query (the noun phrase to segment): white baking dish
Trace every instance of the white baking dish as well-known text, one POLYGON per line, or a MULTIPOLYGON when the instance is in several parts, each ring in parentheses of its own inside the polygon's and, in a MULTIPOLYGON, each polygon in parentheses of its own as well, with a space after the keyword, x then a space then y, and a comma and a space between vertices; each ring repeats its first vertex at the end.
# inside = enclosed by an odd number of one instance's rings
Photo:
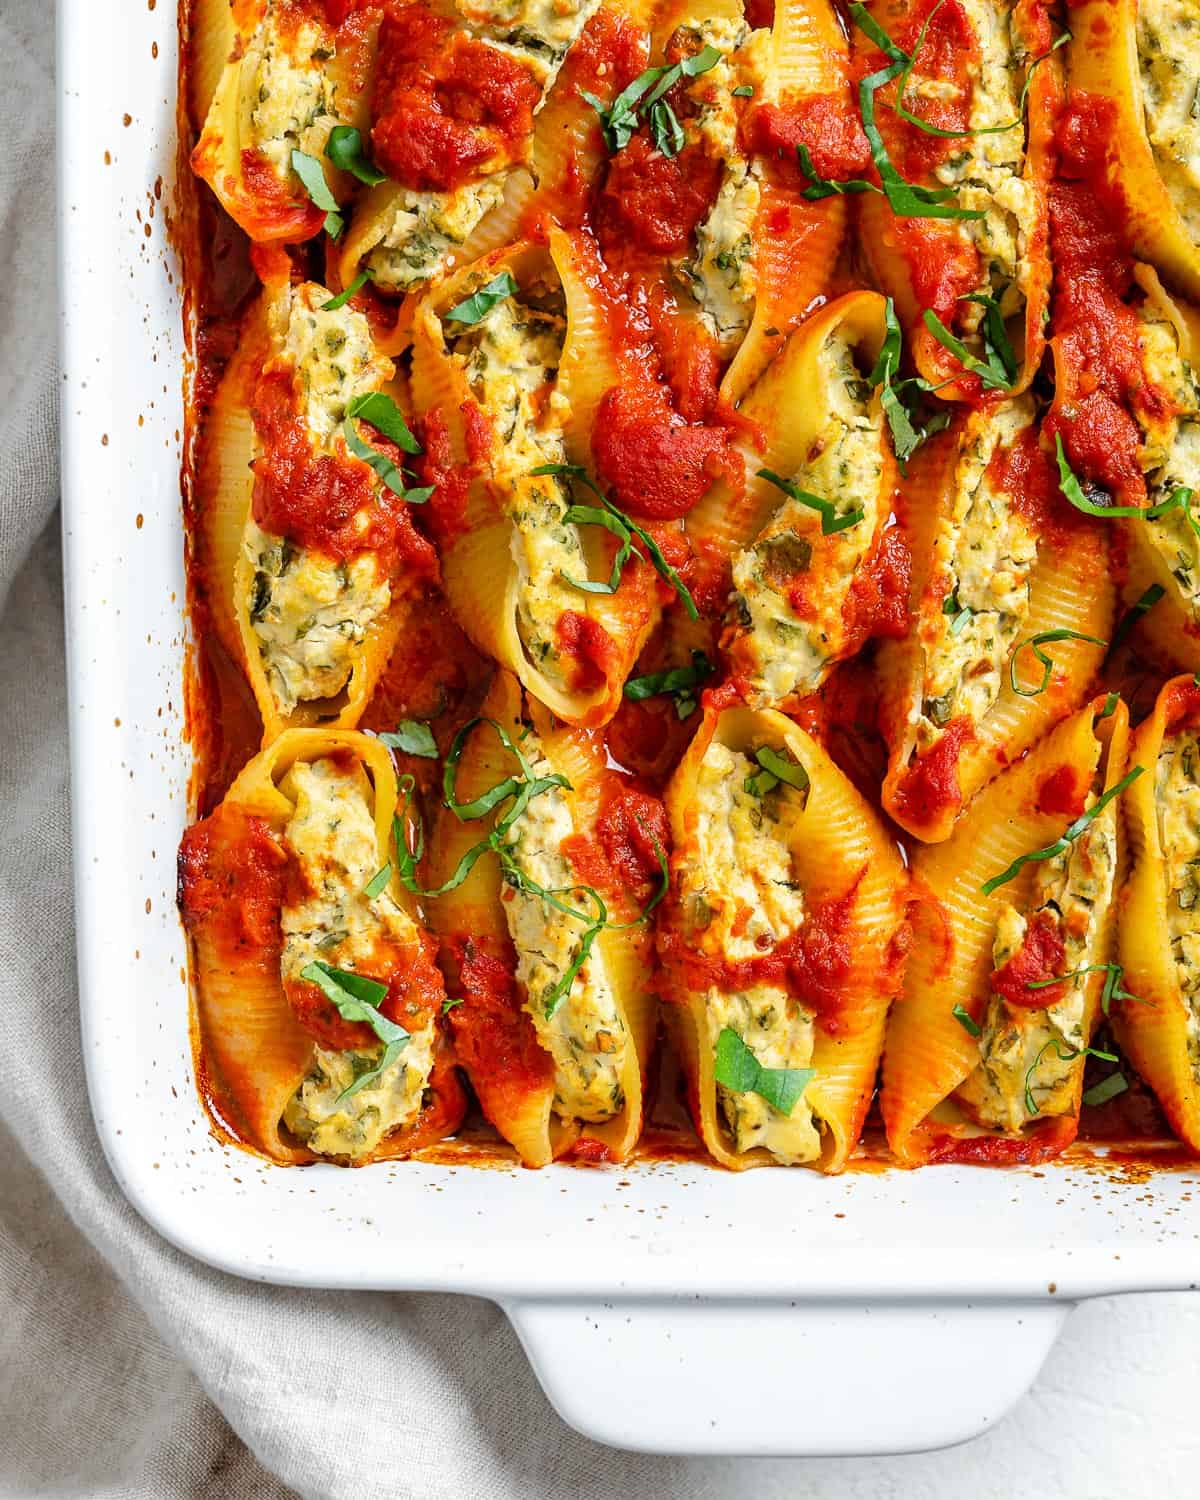
POLYGON ((825 1179, 804 1170, 727 1174, 693 1165, 529 1172, 407 1164, 356 1171, 275 1168, 212 1138, 192 1081, 184 947, 174 907, 175 848, 186 817, 190 749, 183 743, 184 591, 179 483, 183 361, 178 275, 163 224, 174 193, 176 42, 174 0, 59 0, 63 484, 79 965, 84 1048, 96 1124, 116 1177, 134 1205, 173 1244, 229 1272, 270 1282, 340 1288, 435 1289, 489 1296, 505 1306, 553 1403, 573 1426, 607 1443, 662 1452, 845 1454, 926 1448, 964 1439, 995 1421, 1029 1385, 1075 1299, 1113 1291, 1189 1288, 1200 1273, 1200 1207, 1189 1202, 1193 1177, 1165 1172, 1145 1184, 1070 1165, 1039 1172, 941 1168, 825 1179))

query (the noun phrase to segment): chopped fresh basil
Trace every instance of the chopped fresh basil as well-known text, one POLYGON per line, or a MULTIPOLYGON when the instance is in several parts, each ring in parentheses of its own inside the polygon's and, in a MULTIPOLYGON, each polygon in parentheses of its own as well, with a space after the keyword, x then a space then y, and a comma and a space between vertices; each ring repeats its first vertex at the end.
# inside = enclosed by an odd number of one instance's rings
POLYGON ((1106 977, 1101 992, 1101 1008, 1107 1017, 1113 1000, 1128 1000, 1143 1004, 1138 997, 1123 988, 1124 966, 1114 962, 1087 965, 1063 975, 1040 981, 1026 981, 1026 988, 1037 990, 1047 988, 1094 973, 1104 973, 1106 977))
POLYGON ((386 180, 386 174, 374 166, 364 155, 361 132, 353 126, 338 125, 331 130, 325 154, 335 167, 352 175, 368 186, 376 185, 386 180))
POLYGON ((768 746, 764 746, 753 752, 753 757, 760 769, 744 781, 744 789, 751 795, 759 797, 773 791, 782 783, 802 792, 808 792, 810 785, 810 780, 804 767, 787 752, 781 753, 768 746))
POLYGON ((339 206, 329 187, 320 160, 294 148, 291 154, 291 166, 304 187, 307 195, 316 207, 327 210, 323 228, 332 238, 338 239, 344 226, 344 221, 339 211, 339 206))
POLYGON ((1020 856, 1004 871, 988 880, 981 888, 983 894, 990 895, 1001 886, 1014 878, 1027 863, 1044 861, 1052 858, 1068 849, 1069 845, 1090 825, 1099 814, 1135 780, 1142 774, 1145 768, 1139 765, 1134 767, 1115 785, 1103 793, 1092 807, 1075 819, 1055 842, 1043 848, 1020 856))
POLYGON ((727 1027, 721 1031, 716 1044, 714 1073, 716 1083, 734 1093, 755 1092, 780 1114, 790 1118, 809 1083, 816 1074, 816 1069, 765 1068, 734 1029, 727 1027))
POLYGON ((715 672, 715 667, 702 650, 692 650, 692 666, 673 668, 628 680, 624 686, 624 696, 631 701, 642 701, 660 695, 673 696, 678 719, 683 720, 690 716, 697 706, 697 689, 715 672))
POLYGON ((765 479, 797 502, 815 511, 820 515, 822 535, 832 535, 855 525, 865 518, 865 510, 858 508, 840 513, 831 501, 802 490, 792 481, 785 479, 768 469, 757 470, 757 477, 765 479))
POLYGON ((395 731, 379 733, 378 738, 385 746, 417 757, 437 760, 439 752, 433 734, 427 723, 411 719, 399 721, 395 731))
POLYGON ((343 436, 350 451, 370 466, 386 487, 398 496, 414 504, 426 503, 434 491, 434 486, 406 489, 404 481, 405 472, 386 455, 363 441, 354 424, 360 418, 366 421, 404 452, 419 455, 422 449, 408 428, 402 413, 391 398, 382 392, 370 392, 353 398, 347 405, 343 428, 343 436))
POLYGON ((366 976, 331 966, 320 960, 315 960, 302 969, 299 977, 317 986, 334 1005, 343 1019, 368 1025, 385 1048, 374 1066, 357 1077, 335 1102, 339 1104, 373 1082, 391 1066, 410 1040, 410 1033, 381 1014, 377 1006, 387 997, 388 986, 366 976))
POLYGON ((1110 716, 1115 712, 1116 707, 1120 700, 1120 694, 1117 692, 1109 692, 1106 698, 1105 704, 1102 710, 1097 714, 1097 720, 1101 720, 1110 716))
MULTIPOLYGON (((1051 658, 1041 649, 1042 645, 1067 640, 1077 640, 1107 647, 1108 641, 1065 628, 1035 634, 1032 638, 1016 643, 1009 661, 1009 679, 1012 690, 1021 697, 1037 697, 1046 690, 1050 681, 1054 664, 1051 658), (1017 681, 1017 663, 1020 652, 1026 648, 1031 648, 1035 657, 1042 665, 1043 671, 1041 683, 1033 688, 1022 687, 1017 681)), ((1110 695, 1115 699, 1117 695, 1110 695)))
POLYGON ((1088 515, 1105 518, 1144 517, 1147 513, 1143 508, 1135 506, 1113 506, 1096 503, 1088 498, 1079 480, 1072 470, 1066 457, 1061 433, 1055 433, 1056 457, 1060 480, 1060 488, 1064 496, 1075 508, 1088 515))
POLYGON ((951 1013, 956 1021, 974 1038, 982 1036, 982 1028, 974 1019, 961 1003, 954 1005, 951 1013))
POLYGON ((1200 540, 1200 525, 1192 511, 1193 489, 1185 486, 1179 486, 1167 500, 1148 508, 1142 513, 1147 520, 1155 520, 1175 509, 1181 509, 1190 528, 1195 536, 1200 540))
POLYGON ((1041 1048, 1027 1072, 1025 1078, 1025 1102, 1026 1112, 1032 1116, 1041 1113, 1032 1092, 1032 1078, 1043 1057, 1052 1050, 1056 1052, 1060 1061, 1071 1061, 1077 1058, 1090 1056, 1101 1060, 1113 1062, 1119 1061, 1117 1055, 1089 1047, 1076 1048, 1069 1045, 1065 1047, 1056 1039, 1052 1039, 1041 1048))
MULTIPOLYGON (((965 370, 978 376, 985 389, 1010 390, 1016 370, 1010 373, 1006 368, 1002 358, 989 339, 985 337, 983 343, 986 361, 980 360, 969 351, 964 343, 949 331, 931 309, 924 309, 923 320, 925 326, 938 342, 958 359, 965 370)), ((1011 359, 1011 345, 1007 351, 1011 359)))
POLYGON ((444 321, 453 321, 466 325, 476 324, 497 304, 516 293, 518 289, 517 283, 509 272, 502 271, 482 288, 453 307, 444 316, 444 321))
POLYGON ((605 139, 610 151, 617 152, 624 148, 638 128, 641 119, 648 119, 656 146, 665 156, 674 156, 683 145, 683 131, 668 103, 662 111, 656 111, 656 107, 668 91, 684 78, 693 78, 713 68, 721 59, 720 50, 707 44, 697 53, 673 65, 647 69, 630 83, 607 108, 594 94, 581 90, 581 96, 599 115, 605 139))
POLYGON ((1141 618, 1165 596, 1165 590, 1162 585, 1156 583, 1149 586, 1124 615, 1113 633, 1109 654, 1121 645, 1137 622, 1141 618))
POLYGON ((386 888, 391 878, 393 867, 389 861, 375 874, 363 889, 363 894, 370 899, 378 897, 386 888))
POLYGON ((1129 1084, 1123 1073, 1119 1070, 1112 1073, 1086 1091, 1082 1097, 1082 1103, 1089 1107, 1099 1107, 1129 1089, 1129 1084))
POLYGON ((321 305, 321 310, 329 311, 341 309, 368 281, 373 279, 375 273, 368 267, 364 267, 344 290, 321 305))
POLYGON ((567 523, 599 525, 618 538, 621 544, 615 556, 609 581, 576 580, 563 573, 564 581, 583 592, 614 595, 619 587, 624 567, 633 555, 641 556, 635 545, 635 540, 645 548, 645 557, 658 574, 673 588, 690 618, 696 620, 699 614, 691 594, 674 568, 668 563, 657 543, 641 526, 612 504, 581 466, 563 463, 538 466, 530 471, 533 475, 554 475, 581 482, 600 499, 602 507, 571 505, 563 516, 567 523))

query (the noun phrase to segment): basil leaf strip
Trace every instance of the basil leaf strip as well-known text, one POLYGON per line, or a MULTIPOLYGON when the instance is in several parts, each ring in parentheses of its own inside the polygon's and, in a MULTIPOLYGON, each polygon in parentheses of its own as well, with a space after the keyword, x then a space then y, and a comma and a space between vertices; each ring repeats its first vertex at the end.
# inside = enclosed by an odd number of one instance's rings
POLYGON ((1140 1004, 1140 998, 1123 988, 1124 968, 1119 963, 1110 962, 1087 965, 1064 975, 1041 981, 1025 981, 1028 989, 1043 989, 1091 974, 1103 972, 1107 977, 1101 991, 1101 1006, 1105 1016, 1109 1015, 1112 1000, 1130 1000, 1140 1004))
POLYGON ((1165 589, 1161 584, 1151 584, 1120 620, 1113 635, 1110 647, 1110 654, 1124 641, 1138 620, 1159 602, 1165 595, 1165 589))
POLYGON ((368 281, 373 279, 374 273, 369 267, 365 267, 344 290, 321 305, 321 310, 329 311, 341 309, 368 281))
POLYGON ((1065 628, 1035 634, 1032 638, 1016 643, 1009 661, 1009 681, 1013 692, 1023 697, 1038 697, 1048 688, 1054 665, 1052 659, 1041 649, 1042 645, 1067 640, 1077 640, 1107 647, 1108 641, 1065 628), (1035 688, 1023 688, 1017 681, 1017 662, 1019 654, 1025 648, 1031 648, 1035 657, 1043 666, 1042 682, 1035 688))
POLYGON ((735 1093, 755 1092, 780 1114, 790 1117, 809 1083, 816 1074, 816 1069, 767 1068, 763 1066, 735 1030, 726 1026, 720 1033, 715 1050, 715 1080, 721 1086, 735 1093))
POLYGON ((434 492, 434 486, 406 489, 404 482, 404 472, 385 454, 367 444, 358 434, 354 423, 359 417, 368 422, 405 452, 418 455, 423 451, 410 431, 400 410, 389 396, 377 391, 354 397, 347 405, 342 434, 350 451, 370 466, 385 486, 395 494, 413 504, 424 504, 434 492))
POLYGON ((668 91, 684 77, 693 78, 711 69, 721 60, 720 50, 707 44, 701 51, 673 65, 647 69, 630 83, 607 108, 594 94, 581 90, 581 97, 597 112, 609 150, 616 153, 625 147, 638 127, 640 113, 648 112, 655 144, 664 155, 674 156, 683 143, 682 129, 669 105, 656 116, 654 108, 668 91))
POLYGON ((339 1104, 373 1082, 390 1067, 409 1042, 410 1033, 381 1014, 377 1007, 388 993, 388 986, 365 976, 331 966, 316 959, 301 970, 299 977, 317 986, 335 1006, 343 1019, 367 1024, 384 1046, 384 1050, 374 1067, 360 1075, 339 1095, 335 1103, 339 1104))
POLYGON ((1087 498, 1079 480, 1071 469, 1065 454, 1061 433, 1055 433, 1056 455, 1061 490, 1065 498, 1076 508, 1086 514, 1100 518, 1145 517, 1145 508, 1134 506, 1109 506, 1097 504, 1087 498))
POLYGON ((387 175, 374 166, 364 155, 361 132, 353 126, 339 125, 331 130, 325 153, 330 162, 337 168, 350 174, 369 187, 387 181, 387 175))
POLYGON ((988 880, 981 888, 983 894, 990 895, 1001 886, 1014 878, 1027 863, 1047 860, 1066 850, 1069 846, 1114 799, 1142 774, 1145 768, 1139 765, 1134 767, 1115 785, 1103 793, 1092 807, 1076 818, 1054 843, 1041 849, 1020 856, 1002 873, 988 880))
POLYGON ((428 725, 420 721, 408 719, 399 722, 394 732, 381 732, 378 736, 379 741, 389 748, 426 759, 438 759, 439 754, 435 739, 428 725))
POLYGON ((363 889, 363 895, 370 899, 375 899, 385 890, 391 878, 393 868, 390 860, 375 874, 363 889))
POLYGON ((1119 1062, 1118 1057, 1114 1054, 1089 1047, 1078 1049, 1068 1045, 1065 1049, 1058 1039, 1051 1039, 1040 1050, 1026 1073, 1024 1097, 1026 1112, 1031 1115, 1038 1115, 1040 1111, 1032 1092, 1032 1077, 1044 1056, 1053 1049, 1057 1054, 1060 1061, 1071 1061, 1077 1058, 1090 1056, 1104 1061, 1119 1062))
POLYGON ((974 1039, 982 1036, 982 1028, 963 1006, 960 1002, 954 1006, 951 1013, 954 1018, 974 1039))
POLYGON ((856 525, 865 518, 865 510, 858 508, 839 514, 835 505, 831 502, 801 489, 793 482, 783 478, 769 469, 764 468, 757 471, 757 476, 766 480, 796 501, 820 514, 822 535, 832 535, 856 525))
POLYGON ((981 361, 968 350, 965 344, 947 329, 931 308, 923 311, 923 324, 939 343, 956 357, 966 370, 978 376, 985 389, 1007 390, 1011 388, 1012 380, 989 341, 985 339, 984 348, 989 362, 981 361))
POLYGON ((443 321, 453 321, 466 325, 476 324, 497 304, 516 293, 518 289, 517 283, 509 272, 502 271, 482 288, 456 305, 443 315, 443 321))
POLYGON ((1129 1088, 1129 1083, 1122 1072, 1116 1071, 1108 1076, 1086 1091, 1082 1097, 1082 1103, 1089 1107, 1097 1107, 1118 1096, 1129 1088))
POLYGON ((461 996, 454 998, 448 998, 443 1002, 442 1009, 442 1014, 445 1015, 452 1009, 463 1004, 464 1000, 461 996))
POLYGON ((999 300, 994 295, 983 293, 971 293, 957 299, 984 307, 984 316, 981 333, 986 363, 992 368, 1003 371, 1008 388, 1015 383, 1018 372, 1018 363, 1006 327, 999 300))
POLYGON ((344 224, 337 201, 329 187, 319 159, 293 148, 290 158, 292 169, 300 180, 308 197, 316 207, 327 210, 323 228, 335 240, 341 234, 344 224))
POLYGON ((582 591, 607 594, 616 592, 624 566, 632 555, 641 555, 633 545, 635 538, 645 548, 646 558, 657 572, 674 590, 691 620, 698 620, 699 614, 691 594, 676 571, 666 560, 657 543, 641 526, 612 504, 581 466, 563 463, 538 466, 530 471, 533 476, 554 475, 580 481, 600 499, 603 511, 594 507, 570 506, 564 519, 575 519, 578 523, 600 525, 622 541, 622 545, 615 558, 611 577, 607 584, 575 580, 563 575, 566 581, 582 591))
POLYGON ((624 696, 631 701, 644 701, 656 696, 669 695, 674 698, 677 715, 680 720, 686 719, 694 710, 697 705, 696 689, 717 670, 702 650, 692 650, 692 666, 673 668, 628 680, 623 687, 624 696))
POLYGON ((1097 720, 1101 720, 1110 716, 1114 713, 1116 707, 1120 700, 1120 694, 1117 692, 1109 692, 1103 709, 1097 714, 1097 720))

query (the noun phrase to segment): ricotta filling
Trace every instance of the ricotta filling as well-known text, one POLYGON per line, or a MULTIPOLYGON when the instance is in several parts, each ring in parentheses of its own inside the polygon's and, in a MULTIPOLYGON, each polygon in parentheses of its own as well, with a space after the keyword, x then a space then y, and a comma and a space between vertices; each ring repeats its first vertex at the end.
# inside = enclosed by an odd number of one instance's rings
MULTIPOLYGON (((510 880, 503 909, 517 955, 517 979, 526 996, 525 1004, 541 1045, 550 1053, 555 1065, 554 1111, 563 1119, 602 1122, 615 1116, 625 1105, 624 1082, 632 1041, 600 949, 594 946, 565 994, 547 1015, 553 994, 579 956, 586 926, 522 884, 510 880)), ((511 828, 507 850, 522 876, 576 911, 591 912, 590 902, 580 891, 562 846, 576 831, 562 788, 553 787, 533 798, 511 828)), ((553 770, 531 730, 520 745, 537 778, 549 775, 553 770)))
POLYGON ((1156 764, 1156 803, 1167 893, 1166 905, 1169 940, 1180 992, 1186 1013, 1188 1057, 1194 1076, 1200 1080, 1200 739, 1195 731, 1184 731, 1164 740, 1156 764))
POLYGON ((945 581, 945 594, 940 609, 926 610, 920 627, 925 660, 921 699, 915 707, 915 754, 923 755, 936 743, 951 720, 963 714, 979 725, 994 705, 1000 693, 1007 664, 1029 612, 1030 579, 1037 562, 1037 536, 1009 493, 998 487, 988 469, 997 450, 1010 447, 1035 418, 1034 400, 1024 395, 993 409, 990 415, 972 424, 958 459, 951 508, 938 525, 933 548, 932 578, 945 581))
POLYGON ((1195 492, 1187 510, 1175 506, 1157 518, 1138 523, 1138 536, 1154 551, 1177 592, 1180 604, 1193 620, 1200 620, 1200 517, 1200 388, 1189 362, 1183 358, 1174 324, 1150 315, 1148 306, 1143 308, 1143 366, 1147 380, 1167 392, 1173 409, 1166 417, 1150 422, 1139 417, 1143 440, 1138 459, 1146 473, 1148 507, 1167 503, 1181 486, 1195 492))
MULTIPOLYGON (((789 850, 795 820, 804 807, 804 794, 782 783, 760 797, 745 786, 760 768, 749 756, 713 741, 699 766, 695 791, 695 849, 681 871, 680 900, 690 945, 707 955, 735 962, 761 955, 800 928, 806 919, 806 901, 795 877, 789 850)), ((707 1046, 714 1051, 723 1028, 732 1028, 764 1068, 805 1068, 811 1065, 815 1037, 814 1014, 777 985, 759 983, 732 992, 709 986, 704 995, 707 1046)), ((755 1092, 737 1092, 717 1083, 717 1098, 736 1153, 763 1147, 783 1163, 808 1162, 820 1156, 822 1124, 805 1094, 786 1117, 755 1092)))
POLYGON ((563 61, 590 18, 599 7, 600 0, 455 0, 455 8, 474 33, 493 42, 528 65, 547 93, 553 85, 563 61))
MULTIPOLYGON (((281 976, 285 984, 300 983, 302 970, 317 959, 337 968, 371 974, 380 944, 416 948, 421 940, 416 924, 386 889, 372 898, 364 890, 386 860, 378 845, 365 772, 330 759, 294 763, 285 782, 296 807, 284 835, 301 877, 295 886, 305 893, 282 906, 281 976)), ((385 1136, 418 1114, 432 1067, 436 1022, 432 1018, 410 1032, 410 1039, 397 1058, 374 1080, 346 1098, 345 1090, 378 1063, 383 1046, 335 1051, 317 1045, 310 1070, 284 1109, 284 1122, 293 1135, 317 1154, 356 1157, 371 1153, 385 1136)))
MULTIPOLYGON (((982 280, 975 290, 995 297, 1005 320, 1023 316, 1032 270, 1026 254, 1038 222, 1038 199, 1035 187, 1022 178, 1025 159, 1025 126, 979 134, 1022 118, 1019 102, 1026 71, 1035 60, 1020 50, 1012 31, 1013 6, 998 0, 961 0, 979 45, 979 62, 970 66, 971 99, 969 127, 973 134, 962 139, 934 172, 939 183, 954 190, 960 207, 985 214, 982 219, 960 221, 960 227, 976 247, 982 262, 982 280)), ((986 311, 975 303, 962 303, 961 327, 969 334, 977 329, 986 311)), ((914 74, 910 97, 917 101, 946 85, 914 74)), ((922 111, 909 101, 909 109, 918 116, 922 111)))
POLYGON ((750 546, 736 555, 732 567, 733 592, 729 612, 740 673, 746 679, 751 706, 762 707, 816 691, 837 659, 847 637, 842 608, 856 571, 863 565, 880 521, 884 437, 881 405, 855 365, 854 353, 841 330, 830 333, 819 355, 822 377, 819 399, 827 404, 826 419, 805 463, 788 477, 801 489, 831 503, 839 517, 855 509, 865 512, 858 523, 826 536, 818 512, 779 491, 781 503, 750 546))
POLYGON ((291 154, 294 149, 322 160, 331 130, 340 123, 336 103, 336 84, 323 67, 336 53, 331 32, 306 17, 280 27, 276 6, 270 2, 262 21, 243 55, 239 75, 241 119, 250 121, 250 146, 258 150, 282 179, 292 180, 291 154))
MULTIPOLYGON (((1081 974, 1067 983, 1062 999, 1042 1009, 1022 1008, 992 994, 979 1044, 980 1064, 957 1091, 957 1097, 979 1125, 1014 1133, 1037 1119, 1072 1113, 1086 1046, 1085 988, 1090 976, 1081 974)), ((1064 945, 1062 975, 1073 974, 1098 961, 1097 945, 1112 901, 1116 861, 1116 808, 1110 804, 1063 854, 1035 866, 1034 885, 1027 914, 1006 903, 998 918, 993 947, 993 968, 1001 968, 1022 946, 1030 920, 1039 913, 1050 914, 1064 945)))
POLYGON ((719 63, 687 84, 687 92, 698 111, 684 126, 690 140, 704 144, 710 157, 724 164, 720 186, 710 215, 697 227, 695 253, 678 267, 699 307, 702 321, 722 349, 731 351, 745 334, 753 316, 757 286, 753 230, 762 195, 762 184, 757 165, 743 155, 738 140, 739 115, 734 89, 748 87, 759 93, 768 74, 769 30, 751 30, 743 23, 723 17, 689 21, 681 28, 693 38, 695 52, 711 45, 723 54, 719 63))
POLYGON ((587 579, 588 565, 578 528, 565 518, 572 499, 563 480, 555 475, 534 475, 534 468, 566 461, 562 432, 567 404, 554 388, 566 331, 559 298, 542 308, 513 296, 496 303, 478 322, 461 328, 449 323, 446 334, 452 360, 460 366, 495 432, 491 478, 512 526, 511 547, 517 573, 516 622, 521 644, 530 661, 556 685, 568 687, 573 663, 561 653, 557 626, 565 612, 583 608, 586 595, 566 581, 587 579))
MULTIPOLYGON (((262 530, 251 518, 243 536, 242 549, 254 572, 248 613, 272 695, 281 714, 291 714, 300 702, 332 700, 345 688, 370 628, 391 605, 391 589, 373 554, 365 552, 345 562, 262 530)), ((330 292, 313 282, 292 290, 271 316, 275 345, 292 368, 297 407, 317 451, 346 454, 342 425, 351 399, 378 388, 390 372, 390 364, 375 353, 366 317, 352 309, 322 310, 330 292)), ((365 533, 370 519, 365 509, 356 520, 365 533)))
POLYGON ((1137 49, 1146 132, 1159 174, 1192 240, 1200 240, 1200 15, 1193 0, 1138 0, 1136 25, 1137 49))

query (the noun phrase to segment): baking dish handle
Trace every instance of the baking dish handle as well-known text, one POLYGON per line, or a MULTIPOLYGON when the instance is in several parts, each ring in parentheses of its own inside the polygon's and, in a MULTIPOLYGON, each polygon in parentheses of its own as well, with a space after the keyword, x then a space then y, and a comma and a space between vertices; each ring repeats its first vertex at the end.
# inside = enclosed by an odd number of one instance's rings
POLYGON ((1030 1388, 1072 1305, 1055 1301, 929 1302, 677 1300, 656 1301, 518 1300, 504 1305, 546 1395, 562 1418, 585 1436, 615 1447, 655 1453, 821 1456, 923 1451, 967 1440, 991 1426, 1030 1388))

